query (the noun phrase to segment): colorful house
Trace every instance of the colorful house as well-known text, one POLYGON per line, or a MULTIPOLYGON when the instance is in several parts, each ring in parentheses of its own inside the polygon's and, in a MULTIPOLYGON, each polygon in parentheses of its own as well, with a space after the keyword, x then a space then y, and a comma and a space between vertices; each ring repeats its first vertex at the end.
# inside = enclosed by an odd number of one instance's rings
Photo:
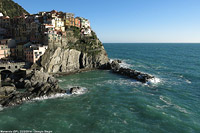
POLYGON ((7 48, 9 47, 5 44, 0 44, 0 59, 10 57, 10 48, 7 48))
POLYGON ((74 26, 80 28, 81 26, 81 22, 79 18, 77 16, 74 20, 74 26))
POLYGON ((2 39, 4 40, 0 40, 0 59, 10 57, 11 53, 11 48, 17 47, 16 46, 16 44, 14 40, 12 39, 2 39))
POLYGON ((48 46, 43 45, 39 44, 34 44, 28 43, 24 45, 24 49, 25 59, 27 62, 34 63, 38 60, 39 60, 40 57, 44 54, 48 47, 48 46))
POLYGON ((87 19, 80 17, 76 17, 80 19, 81 27, 82 28, 90 28, 90 21, 87 19))
POLYGON ((75 22, 74 15, 75 14, 70 13, 64 13, 63 18, 65 26, 74 26, 74 20, 75 22))

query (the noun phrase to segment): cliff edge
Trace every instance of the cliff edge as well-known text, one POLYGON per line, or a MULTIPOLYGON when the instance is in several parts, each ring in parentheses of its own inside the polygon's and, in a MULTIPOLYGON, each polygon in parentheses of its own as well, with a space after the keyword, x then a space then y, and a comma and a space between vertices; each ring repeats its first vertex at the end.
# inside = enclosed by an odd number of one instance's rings
POLYGON ((52 73, 69 73, 78 71, 84 69, 107 69, 109 65, 109 60, 106 52, 103 45, 92 30, 91 35, 83 35, 80 28, 72 27, 71 27, 66 30, 66 34, 62 35, 62 39, 57 41, 49 41, 48 44, 48 48, 45 53, 35 65, 32 66, 37 67, 38 67, 45 72, 52 73))

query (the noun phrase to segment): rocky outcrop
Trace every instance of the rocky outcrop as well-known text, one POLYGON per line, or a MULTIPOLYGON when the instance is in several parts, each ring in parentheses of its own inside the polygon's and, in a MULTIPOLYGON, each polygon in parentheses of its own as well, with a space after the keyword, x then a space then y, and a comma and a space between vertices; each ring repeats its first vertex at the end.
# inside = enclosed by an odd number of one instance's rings
POLYGON ((67 90, 64 90, 60 88, 58 84, 58 80, 56 79, 52 76, 47 73, 46 73, 39 71, 32 71, 31 73, 26 75, 26 77, 20 77, 21 83, 25 89, 22 91, 18 91, 18 88, 15 87, 15 84, 19 82, 15 82, 12 78, 10 80, 12 81, 13 80, 13 83, 10 83, 14 86, 8 86, 0 87, 0 106, 5 107, 7 107, 21 104, 27 101, 28 101, 40 98, 47 97, 55 96, 57 94, 84 94, 87 90, 87 89, 79 87, 73 87, 67 90))
POLYGON ((41 61, 42 68, 45 72, 52 73, 67 72, 71 72, 86 68, 100 68, 104 65, 108 63, 108 57, 107 57, 104 49, 102 47, 102 51, 96 55, 89 55, 88 53, 84 53, 75 49, 62 49, 61 47, 57 47, 59 48, 56 48, 55 52, 47 51, 47 52, 42 58, 42 63, 41 61))
POLYGON ((46 73, 44 73, 40 71, 33 71, 33 72, 27 75, 25 79, 23 79, 24 86, 25 88, 24 92, 21 92, 17 91, 15 87, 1 87, 0 90, 1 97, 0 98, 0 105, 4 106, 4 107, 16 105, 21 104, 26 101, 31 100, 37 97, 40 97, 54 95, 58 93, 66 93, 66 91, 61 89, 60 88, 58 85, 58 80, 46 73))
POLYGON ((111 68, 112 72, 122 75, 132 78, 143 83, 146 83, 152 79, 155 78, 155 77, 148 74, 143 73, 132 69, 120 67, 120 64, 118 64, 122 61, 117 60, 113 60, 115 61, 112 61, 110 65, 111 65, 111 68))
POLYGON ((16 90, 15 86, 4 86, 0 88, 0 96, 5 96, 10 94, 14 92, 15 90, 16 92, 16 90))
POLYGON ((48 45, 49 46, 45 53, 36 64, 33 65, 33 68, 36 68, 49 73, 69 73, 79 71, 85 69, 95 69, 97 68, 104 69, 108 67, 109 60, 106 52, 102 44, 97 38, 95 33, 93 32, 92 36, 85 36, 81 35, 80 29, 74 27, 70 30, 69 28, 66 32, 67 36, 62 36, 62 41, 58 42, 49 42, 48 45), (72 31, 75 29, 77 31, 72 31))
POLYGON ((68 94, 82 94, 86 92, 87 90, 83 88, 79 87, 73 87, 68 90, 68 94))

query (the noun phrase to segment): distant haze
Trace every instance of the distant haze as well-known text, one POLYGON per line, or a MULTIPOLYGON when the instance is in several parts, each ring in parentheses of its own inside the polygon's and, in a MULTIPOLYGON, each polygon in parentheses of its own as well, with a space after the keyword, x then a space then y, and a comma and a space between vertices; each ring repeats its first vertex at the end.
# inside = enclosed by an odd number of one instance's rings
POLYGON ((125 1, 119 0, 77 0, 73 1, 65 0, 14 0, 29 12, 32 13, 36 13, 40 11, 48 11, 54 9, 59 11, 70 12, 75 13, 76 16, 81 16, 89 19, 91 23, 92 29, 95 31, 102 42, 168 42, 189 42, 196 43, 200 42, 200 0, 123 0, 125 1))

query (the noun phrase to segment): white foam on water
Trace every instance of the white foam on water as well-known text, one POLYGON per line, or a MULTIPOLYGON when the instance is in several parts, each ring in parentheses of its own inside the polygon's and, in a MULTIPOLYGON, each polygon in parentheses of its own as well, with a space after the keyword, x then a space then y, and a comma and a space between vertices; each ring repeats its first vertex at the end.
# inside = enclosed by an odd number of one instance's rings
POLYGON ((184 113, 189 114, 189 112, 185 111, 187 110, 177 105, 175 105, 173 106, 181 112, 184 113))
POLYGON ((149 85, 153 84, 157 84, 161 82, 162 81, 158 78, 151 78, 153 79, 148 79, 150 80, 146 83, 149 85))
POLYGON ((110 59, 110 63, 112 63, 112 61, 117 60, 121 60, 123 62, 119 63, 120 67, 127 68, 133 67, 131 66, 133 65, 126 63, 126 60, 116 59, 110 59))
POLYGON ((87 88, 81 87, 79 87, 83 89, 82 90, 74 93, 73 94, 63 93, 58 93, 53 95, 47 96, 37 97, 31 100, 32 101, 39 101, 48 99, 52 99, 64 97, 67 97, 75 94, 76 95, 81 95, 86 93, 87 92, 87 88))
POLYGON ((158 108, 162 109, 170 106, 168 105, 161 105, 163 106, 156 105, 156 108, 158 108))
POLYGON ((69 96, 69 94, 64 93, 66 94, 60 93, 57 94, 48 96, 37 97, 31 100, 33 101, 37 101, 49 99, 53 99, 63 97, 69 96))
POLYGON ((191 81, 186 79, 186 81, 185 79, 186 83, 191 84, 192 82, 191 81))
POLYGON ((171 100, 168 98, 161 95, 161 96, 158 98, 166 104, 168 105, 164 105, 160 106, 159 105, 155 106, 158 108, 162 108, 163 110, 163 108, 172 106, 173 107, 179 111, 183 113, 185 113, 189 114, 189 112, 185 111, 187 110, 175 104, 171 103, 171 100))
POLYGON ((168 98, 161 95, 159 98, 159 99, 168 105, 172 105, 171 100, 168 98))
POLYGON ((3 109, 2 105, 0 105, 0 111, 4 110, 3 109))
POLYGON ((65 82, 63 80, 59 79, 58 78, 58 82, 65 82))
POLYGON ((73 94, 77 95, 81 95, 86 93, 87 92, 87 88, 81 87, 79 88, 83 88, 77 92, 73 92, 73 94))
POLYGON ((183 75, 178 76, 182 79, 179 80, 184 80, 186 83, 191 84, 192 82, 184 77, 183 75))
POLYGON ((122 63, 119 63, 121 67, 125 68, 129 68, 133 66, 132 65, 127 63, 126 62, 122 60, 122 63))
MULTIPOLYGON (((147 85, 157 84, 161 82, 161 79, 155 77, 155 78, 150 79, 147 83, 147 85)), ((118 64, 120 64, 120 67, 127 68, 133 67, 131 66, 133 65, 126 63, 126 60, 121 60, 123 62, 118 64)), ((110 59, 110 63, 115 60, 119 60, 121 59, 110 59)))
POLYGON ((106 84, 117 85, 121 85, 134 86, 142 83, 135 81, 137 80, 123 79, 118 79, 116 80, 108 80, 102 83, 102 84, 106 84))

